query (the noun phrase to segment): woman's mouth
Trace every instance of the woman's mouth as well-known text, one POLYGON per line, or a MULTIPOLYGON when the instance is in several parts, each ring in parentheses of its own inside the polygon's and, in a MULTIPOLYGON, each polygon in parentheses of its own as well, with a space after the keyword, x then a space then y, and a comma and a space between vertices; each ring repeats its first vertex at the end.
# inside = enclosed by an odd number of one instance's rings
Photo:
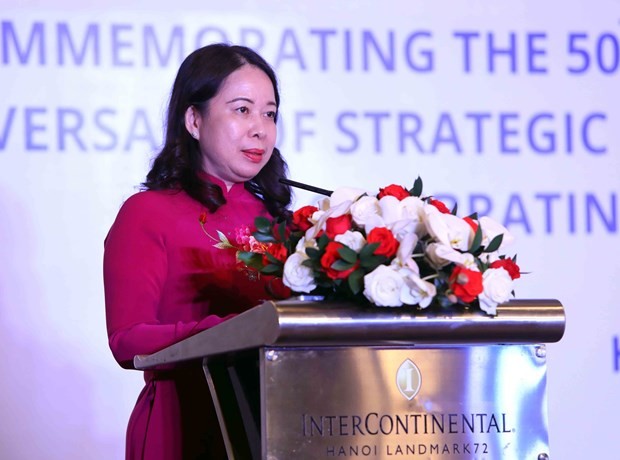
POLYGON ((260 163, 265 152, 263 149, 243 149, 242 151, 246 157, 247 158, 251 161, 255 163, 260 163))

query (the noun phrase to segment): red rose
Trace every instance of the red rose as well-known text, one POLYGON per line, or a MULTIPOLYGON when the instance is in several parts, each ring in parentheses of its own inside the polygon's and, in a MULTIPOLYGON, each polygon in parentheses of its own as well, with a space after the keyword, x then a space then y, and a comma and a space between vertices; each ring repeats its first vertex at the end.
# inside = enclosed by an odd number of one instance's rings
POLYGON ((207 213, 206 211, 202 211, 199 217, 199 221, 203 226, 206 222, 207 220, 207 213))
POLYGON ((433 199, 432 198, 427 202, 432 205, 436 207, 441 213, 449 214, 451 213, 449 209, 447 207, 442 201, 433 199))
POLYGON ((341 260, 338 250, 345 246, 341 243, 332 241, 328 243, 322 256, 320 262, 327 276, 332 279, 345 279, 357 268, 357 264, 353 267, 349 269, 340 271, 332 268, 332 266, 336 261, 341 260))
MULTIPOLYGON (((285 262, 288 256, 288 252, 285 246, 281 243, 273 243, 266 246, 265 252, 269 254, 279 261, 283 263, 285 262)), ((265 254, 263 257, 263 265, 267 265, 271 263, 265 254)))
POLYGON ((367 237, 367 243, 379 243, 379 246, 375 249, 374 254, 379 255, 383 255, 391 259, 396 253, 399 246, 399 242, 394 237, 391 231, 384 227, 376 227, 370 231, 367 237))
POLYGON ((275 300, 279 300, 286 299, 292 296, 292 290, 285 285, 284 286, 282 278, 278 277, 274 277, 267 282, 265 287, 270 296, 272 296, 275 300))
POLYGON ((477 271, 473 271, 457 265, 454 269, 449 279, 450 288, 456 297, 466 303, 472 302, 483 291, 482 278, 482 273, 477 271))
POLYGON ((330 239, 334 239, 336 235, 342 234, 351 229, 352 225, 352 216, 349 214, 345 214, 339 217, 329 218, 326 221, 326 227, 325 232, 330 239))
POLYGON ((515 279, 520 278, 520 267, 511 259, 500 259, 495 261, 490 264, 490 268, 504 268, 510 275, 511 279, 515 279))
POLYGON ((302 231, 306 232, 305 231, 312 227, 313 223, 309 220, 314 213, 314 212, 318 211, 318 208, 314 206, 304 206, 293 213, 292 221, 293 225, 302 231))
POLYGON ((393 184, 384 188, 380 188, 377 198, 380 199, 385 196, 395 196, 398 200, 402 200, 407 197, 411 196, 408 190, 399 185, 393 184))
POLYGON ((464 217, 463 220, 468 224, 469 224, 475 234, 479 226, 477 222, 473 219, 469 217, 464 217))

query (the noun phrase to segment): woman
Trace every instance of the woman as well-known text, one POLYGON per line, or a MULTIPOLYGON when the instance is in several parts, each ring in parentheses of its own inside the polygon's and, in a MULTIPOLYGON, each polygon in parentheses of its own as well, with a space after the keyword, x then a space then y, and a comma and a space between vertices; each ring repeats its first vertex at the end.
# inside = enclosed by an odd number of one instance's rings
MULTIPOLYGON (((261 215, 285 218, 291 197, 290 189, 277 181, 286 174, 286 164, 275 145, 277 113, 280 101, 275 73, 259 55, 245 47, 216 44, 196 50, 182 63, 174 83, 168 108, 165 145, 156 158, 143 186, 144 190, 130 197, 123 205, 106 239, 104 258, 104 277, 107 325, 110 346, 117 361, 125 368, 132 368, 133 357, 138 354, 149 354, 222 322, 230 316, 258 304, 267 295, 262 280, 253 278, 237 269, 234 252, 215 248, 212 236, 221 231, 232 241, 251 226, 255 217, 261 215)), ((130 419, 127 434, 127 459, 225 458, 219 430, 202 370, 197 368, 144 372, 145 384, 130 419)))

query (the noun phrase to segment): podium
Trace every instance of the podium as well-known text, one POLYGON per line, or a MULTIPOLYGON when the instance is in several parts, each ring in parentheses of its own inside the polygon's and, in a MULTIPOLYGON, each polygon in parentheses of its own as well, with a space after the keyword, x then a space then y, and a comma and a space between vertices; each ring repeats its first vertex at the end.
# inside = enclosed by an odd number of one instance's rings
POLYGON ((357 459, 482 459, 549 460, 546 375, 546 344, 559 341, 565 330, 564 308, 557 300, 514 300, 498 306, 496 318, 477 312, 434 313, 401 308, 364 308, 344 302, 326 302, 310 297, 301 297, 278 302, 267 301, 221 324, 153 354, 134 358, 136 369, 155 368, 193 360, 202 363, 230 459, 313 460, 338 458, 357 459))

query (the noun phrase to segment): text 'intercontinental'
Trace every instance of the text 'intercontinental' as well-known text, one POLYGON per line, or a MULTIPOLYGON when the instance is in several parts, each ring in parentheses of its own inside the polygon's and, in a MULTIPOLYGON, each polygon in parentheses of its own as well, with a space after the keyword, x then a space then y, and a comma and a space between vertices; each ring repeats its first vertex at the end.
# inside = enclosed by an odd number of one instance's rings
POLYGON ((398 414, 380 414, 373 411, 364 415, 316 415, 302 414, 302 433, 303 437, 368 436, 449 434, 485 434, 508 433, 514 432, 513 428, 508 424, 506 414, 472 413, 467 414, 461 413, 435 414, 416 413, 398 414))

